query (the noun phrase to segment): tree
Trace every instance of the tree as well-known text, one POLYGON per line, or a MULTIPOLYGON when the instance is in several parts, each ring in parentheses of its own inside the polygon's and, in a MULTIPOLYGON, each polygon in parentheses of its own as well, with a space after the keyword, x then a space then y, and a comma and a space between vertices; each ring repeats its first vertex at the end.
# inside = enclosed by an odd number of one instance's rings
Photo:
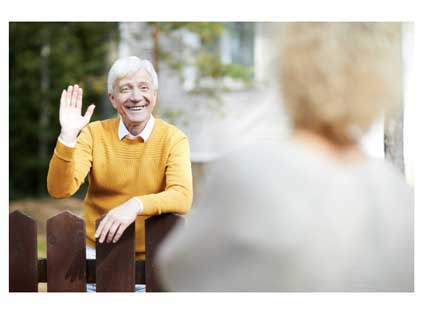
MULTIPOLYGON (((107 66, 105 62, 110 43, 118 39, 118 23, 10 23, 9 44, 10 76, 9 93, 10 97, 9 112, 9 142, 10 176, 9 181, 10 199, 15 199, 21 197, 46 195, 46 177, 49 161, 59 133, 58 111, 60 92, 69 84, 78 83, 84 87, 85 93, 84 103, 97 102, 105 91, 107 66)), ((97 108, 94 119, 98 119, 101 114, 97 108)))
MULTIPOLYGON (((231 90, 225 83, 225 79, 231 79, 239 81, 248 86, 252 83, 253 69, 247 65, 232 63, 223 63, 219 54, 219 38, 225 31, 231 31, 231 23, 205 22, 149 22, 146 27, 151 28, 153 44, 153 63, 159 76, 160 65, 162 61, 178 73, 183 83, 186 79, 184 69, 190 68, 195 69, 195 79, 193 87, 188 91, 192 95, 202 95, 208 97, 212 104, 221 105, 221 94, 231 90), (183 33, 187 32, 196 35, 199 40, 199 45, 192 45, 183 41, 183 33), (167 46, 161 44, 162 39, 170 40, 171 45, 167 46)), ((171 115, 171 112, 167 112, 166 115, 171 115)))

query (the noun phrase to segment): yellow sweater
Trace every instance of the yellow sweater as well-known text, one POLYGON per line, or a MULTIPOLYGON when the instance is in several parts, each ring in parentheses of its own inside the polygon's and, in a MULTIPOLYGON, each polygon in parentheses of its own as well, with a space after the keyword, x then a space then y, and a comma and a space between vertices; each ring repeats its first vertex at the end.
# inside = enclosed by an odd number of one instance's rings
POLYGON ((171 212, 181 214, 186 213, 191 206, 193 192, 189 145, 187 137, 175 127, 159 119, 155 119, 155 124, 149 139, 145 142, 140 138, 130 139, 126 137, 119 141, 118 134, 119 118, 92 122, 82 130, 74 148, 67 147, 58 140, 48 169, 47 185, 49 194, 56 198, 65 198, 71 196, 77 191, 88 174, 89 187, 84 203, 87 245, 95 248, 95 221, 100 217, 115 207, 136 196, 140 199, 143 205, 143 210, 136 220, 136 229, 135 242, 136 258, 145 258, 145 239, 144 220, 151 216, 171 212))

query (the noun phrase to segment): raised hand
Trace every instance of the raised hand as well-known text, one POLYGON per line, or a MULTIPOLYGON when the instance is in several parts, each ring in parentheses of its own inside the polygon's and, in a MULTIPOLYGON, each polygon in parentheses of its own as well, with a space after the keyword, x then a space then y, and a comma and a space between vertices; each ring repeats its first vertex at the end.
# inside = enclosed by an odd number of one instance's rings
POLYGON ((61 126, 61 136, 62 140, 66 142, 71 143, 75 141, 81 129, 85 127, 89 122, 95 108, 95 105, 90 105, 87 110, 83 117, 81 113, 82 105, 83 90, 77 85, 74 85, 74 87, 70 85, 67 90, 63 90, 60 101, 59 119, 61 126))

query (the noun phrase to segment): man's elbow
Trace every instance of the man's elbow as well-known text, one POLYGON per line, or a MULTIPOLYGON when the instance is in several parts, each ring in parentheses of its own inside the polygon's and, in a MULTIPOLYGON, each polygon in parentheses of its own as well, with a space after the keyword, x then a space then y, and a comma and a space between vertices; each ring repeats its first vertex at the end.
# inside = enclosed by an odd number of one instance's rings
POLYGON ((182 208, 182 210, 181 214, 187 214, 190 210, 192 206, 192 199, 187 201, 186 202, 182 208))
POLYGON ((73 194, 68 192, 67 192, 64 190, 60 189, 52 184, 51 185, 48 181, 47 187, 47 191, 50 196, 56 199, 61 199, 70 197, 73 194))
POLYGON ((69 193, 63 193, 56 191, 55 191, 48 189, 48 192, 51 197, 57 199, 62 199, 67 198, 71 196, 69 193))
POLYGON ((179 203, 180 205, 178 209, 178 213, 183 215, 188 213, 192 206, 193 199, 193 195, 192 190, 186 189, 187 190, 180 191, 180 201, 179 203))

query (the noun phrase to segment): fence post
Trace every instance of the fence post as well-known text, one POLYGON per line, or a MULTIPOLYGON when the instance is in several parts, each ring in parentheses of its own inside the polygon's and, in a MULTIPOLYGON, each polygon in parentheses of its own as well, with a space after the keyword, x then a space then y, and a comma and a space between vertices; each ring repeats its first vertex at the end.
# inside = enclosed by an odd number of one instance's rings
POLYGON ((36 221, 20 212, 21 211, 15 211, 9 215, 9 292, 38 292, 38 272, 37 249, 37 228, 36 221))
MULTIPOLYGON (((117 243, 100 243, 97 239, 96 244, 96 292, 135 292, 135 223, 132 223, 125 231, 117 243)), ((96 230, 104 217, 104 216, 96 221, 96 230)))
POLYGON ((165 290, 163 286, 159 282, 159 268, 154 261, 157 248, 177 223, 184 223, 184 218, 181 216, 173 214, 161 214, 163 215, 153 216, 146 220, 145 219, 146 240, 145 238, 146 248, 146 261, 145 265, 146 269, 146 292, 164 292, 165 290))
POLYGON ((48 292, 86 292, 86 265, 85 242, 85 225, 83 220, 68 211, 65 211, 51 218, 47 222, 47 288, 48 292))

